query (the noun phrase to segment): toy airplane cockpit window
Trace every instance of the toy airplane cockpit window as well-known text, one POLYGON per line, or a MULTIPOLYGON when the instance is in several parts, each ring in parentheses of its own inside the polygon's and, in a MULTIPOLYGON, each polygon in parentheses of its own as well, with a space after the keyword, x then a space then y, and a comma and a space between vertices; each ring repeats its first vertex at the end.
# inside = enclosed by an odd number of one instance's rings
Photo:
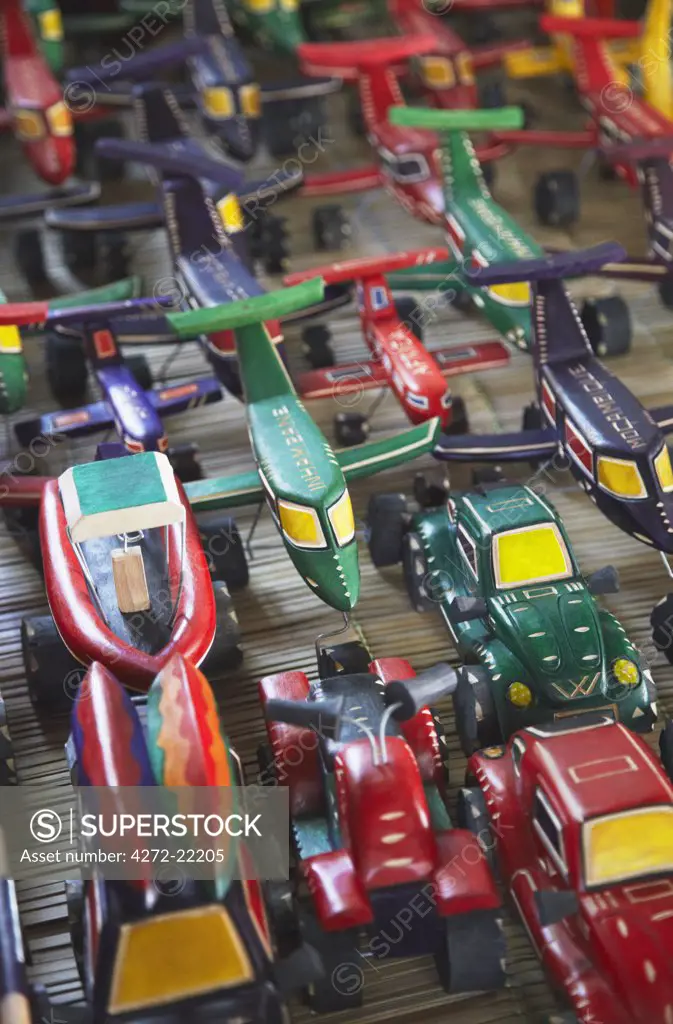
POLYGON ((379 150, 383 167, 395 181, 407 184, 424 181, 430 179, 430 169, 426 157, 421 153, 408 153, 398 156, 385 150, 379 150))
POLYGON ((60 137, 69 137, 72 133, 72 120, 69 112, 63 101, 58 101, 44 111, 40 108, 27 107, 15 108, 13 114, 17 137, 21 142, 37 142, 45 138, 48 134, 60 137))
POLYGON ((103 618, 110 625, 119 615, 149 611, 153 595, 162 595, 170 619, 174 616, 178 602, 173 599, 173 592, 180 589, 185 551, 185 533, 186 511, 179 495, 173 471, 166 456, 155 452, 146 452, 129 458, 104 460, 70 468, 59 479, 59 490, 64 511, 67 533, 89 588, 103 618))
POLYGON ((287 11, 297 11, 299 4, 299 0, 243 0, 244 6, 254 13, 259 14, 267 13, 272 11, 276 8, 287 11))
MULTIPOLYGON (((279 499, 277 504, 280 527, 284 535, 290 543, 297 547, 307 549, 321 549, 328 547, 325 532, 326 525, 322 524, 318 511, 314 508, 279 499)), ((349 493, 346 489, 339 499, 327 510, 330 525, 338 546, 343 547, 351 542, 355 534, 355 522, 349 493)))
POLYGON ((249 118, 258 118, 261 114, 261 95, 259 87, 256 83, 248 83, 236 89, 223 86, 210 86, 201 90, 201 97, 205 112, 211 118, 224 120, 240 115, 249 118))
POLYGON ((492 559, 495 582, 498 589, 506 589, 567 578, 573 575, 573 565, 567 546, 555 524, 545 524, 540 526, 526 527, 496 534, 492 541, 492 559))
POLYGON ((41 38, 48 42, 57 42, 63 39, 63 24, 60 10, 56 7, 39 12, 37 16, 41 38))

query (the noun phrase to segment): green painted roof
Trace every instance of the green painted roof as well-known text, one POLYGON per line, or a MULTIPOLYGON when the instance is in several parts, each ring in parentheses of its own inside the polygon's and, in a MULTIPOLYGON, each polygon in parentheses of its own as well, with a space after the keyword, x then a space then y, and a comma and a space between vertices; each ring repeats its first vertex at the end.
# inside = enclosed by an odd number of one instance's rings
POLYGON ((167 501, 166 489, 157 461, 157 453, 146 452, 116 459, 101 460, 73 467, 73 478, 82 514, 89 515, 160 502, 167 501))
POLYGON ((493 534, 507 530, 521 528, 539 523, 558 522, 558 518, 547 502, 536 495, 530 488, 520 485, 514 485, 490 489, 484 493, 472 492, 456 496, 456 505, 460 507, 462 516, 470 521, 475 535, 486 538, 493 534))

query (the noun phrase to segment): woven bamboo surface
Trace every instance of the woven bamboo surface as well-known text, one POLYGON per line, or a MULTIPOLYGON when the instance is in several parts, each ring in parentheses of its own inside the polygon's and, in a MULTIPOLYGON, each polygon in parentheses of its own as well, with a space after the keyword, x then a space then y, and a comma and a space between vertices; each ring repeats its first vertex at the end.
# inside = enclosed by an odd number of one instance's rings
MULTIPOLYGON (((315 599, 293 570, 268 516, 263 517, 256 534, 249 589, 234 599, 243 631, 244 667, 217 687, 224 722, 252 778, 256 770, 256 747, 264 736, 255 683, 265 674, 283 669, 302 669, 314 675, 314 636, 340 626, 340 618, 315 599)), ((339 1021, 441 1021, 450 1018, 458 1024, 541 1020, 556 1005, 521 925, 509 917, 507 925, 509 985, 502 993, 452 1001, 437 986, 432 965, 425 960, 364 964, 365 1004, 361 1011, 332 1018, 339 1021)), ((0 687, 8 703, 10 727, 16 748, 20 784, 68 783, 63 752, 67 731, 67 717, 38 718, 26 693, 19 644, 20 618, 47 611, 40 576, 23 562, 10 538, 0 531, 0 687)), ((673 671, 662 658, 653 656, 648 643, 649 610, 668 588, 660 557, 610 526, 565 475, 544 478, 545 487, 565 518, 579 560, 586 572, 609 562, 619 567, 622 592, 605 600, 625 624, 632 638, 650 653, 663 711, 673 711, 673 671)), ((570 236, 534 228, 529 191, 538 168, 568 165, 564 154, 519 151, 499 165, 495 196, 544 242, 558 246, 587 244, 615 237, 637 253, 644 243, 638 199, 619 183, 599 183, 594 172, 585 181, 582 225, 570 236)), ((375 571, 361 543, 362 596, 353 621, 376 656, 406 656, 418 670, 454 653, 438 615, 411 612, 399 569, 375 571)), ((32 958, 32 977, 47 986, 56 1002, 76 1001, 82 995, 67 933, 62 885, 37 887, 18 885, 22 920, 32 958)), ((650 288, 627 286, 636 332, 632 354, 612 366, 648 405, 669 402, 673 383, 673 316, 662 309, 650 288)), ((168 425, 171 442, 198 441, 209 476, 252 466, 242 407, 229 397, 223 403, 176 418, 168 425)), ((508 369, 457 379, 455 389, 465 398, 474 431, 516 427, 531 395, 531 366, 528 357, 515 355, 508 369)), ((354 228, 352 255, 439 242, 439 233, 414 222, 383 193, 347 202, 354 228)), ((428 347, 493 336, 484 323, 443 310, 427 330, 428 347)), ((360 526, 370 492, 408 489, 417 468, 440 469, 429 459, 354 485, 351 489, 360 526)), ((294 270, 322 262, 311 252, 307 202, 292 199, 283 210, 290 219, 294 270)), ((367 156, 366 146, 356 144, 343 127, 343 107, 337 98, 326 165, 336 167, 367 156)), ((351 309, 329 321, 340 361, 366 356, 351 309)), ((157 234, 137 242, 136 265, 150 284, 168 270, 164 240, 157 234)), ((208 371, 196 347, 183 346, 168 369, 167 380, 176 381, 208 371)), ((38 470, 55 473, 93 453, 91 443, 57 446, 38 470)), ((41 373, 41 345, 31 342, 31 408, 45 410, 51 405, 41 373)), ((373 421, 374 437, 403 428, 406 422, 394 399, 388 396, 373 421)), ((573 102, 559 91, 539 89, 532 99, 566 124, 573 102)), ((445 708, 453 787, 460 785, 464 768, 449 704, 445 708)), ((338 404, 330 398, 309 406, 329 438, 338 404)), ((4 247, 0 282, 12 298, 25 297, 4 247)), ((302 366, 299 333, 293 328, 286 335, 294 369, 302 366)), ((13 150, 2 152, 6 167, 27 187, 13 150)), ((170 351, 151 350, 149 357, 158 376, 170 351)), ((583 292, 610 292, 607 282, 582 282, 583 292)), ((455 487, 468 482, 467 470, 451 475, 455 487)), ((251 523, 252 511, 237 516, 242 531, 251 523)), ((292 1019, 305 1021, 308 1011, 294 1006, 292 1019)), ((373 396, 369 392, 354 407, 365 411, 373 396)))

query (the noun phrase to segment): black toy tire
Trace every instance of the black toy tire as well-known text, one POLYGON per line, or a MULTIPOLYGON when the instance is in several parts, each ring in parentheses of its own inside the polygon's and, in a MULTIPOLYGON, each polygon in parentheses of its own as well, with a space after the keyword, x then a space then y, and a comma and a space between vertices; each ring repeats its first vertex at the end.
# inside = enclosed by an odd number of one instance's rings
POLYGON ((13 252, 14 260, 20 273, 31 289, 38 289, 44 287, 48 282, 48 277, 41 234, 37 228, 23 230, 16 233, 13 244, 13 252))
POLYGON ((39 533, 39 509, 31 507, 7 506, 0 510, 6 529, 24 556, 37 571, 43 573, 43 563, 39 533))
POLYGON ((496 861, 494 844, 490 821, 486 803, 482 790, 477 786, 463 786, 458 792, 456 808, 456 822, 459 827, 466 829, 473 833, 478 839, 485 858, 492 872, 496 869, 496 861))
POLYGON ((453 703, 456 721, 456 728, 461 748, 467 758, 480 749, 502 744, 502 735, 489 682, 488 672, 481 666, 463 666, 458 673, 458 683, 453 695, 453 703), (477 714, 477 703, 481 712, 481 720, 477 714))
POLYGON ((105 282, 113 281, 125 278, 129 275, 131 267, 131 259, 129 251, 127 235, 123 232, 115 230, 101 232, 98 236, 98 251, 97 268, 99 274, 105 282))
POLYGON ((452 414, 451 422, 443 431, 448 435, 464 435, 469 433, 470 428, 469 419, 465 402, 461 395, 453 395, 451 408, 452 414))
POLYGON ((95 151, 96 142, 101 138, 124 138, 123 127, 116 118, 106 118, 102 123, 75 122, 75 139, 77 158, 76 170, 78 175, 85 180, 98 180, 102 182, 117 182, 123 180, 127 166, 124 161, 100 156, 95 151))
POLYGON ((416 315, 419 310, 419 302, 410 296, 402 296, 394 300, 396 312, 400 320, 419 341, 423 342, 424 338, 423 325, 419 323, 416 315))
POLYGON ((341 448, 351 447, 365 443, 369 435, 369 422, 367 417, 361 413, 339 412, 334 418, 334 435, 337 446, 341 448))
POLYGON ((198 518, 198 526, 202 544, 213 580, 222 578, 230 591, 243 590, 249 583, 249 569, 244 546, 235 519, 229 516, 213 515, 204 515, 198 518))
POLYGON ((658 650, 662 651, 669 662, 673 665, 673 594, 669 593, 653 608, 650 618, 653 641, 658 650))
POLYGON ((339 251, 344 248, 350 238, 351 231, 349 222, 341 206, 337 204, 328 204, 314 208, 312 216, 312 231, 314 246, 317 251, 339 251))
POLYGON ((403 537, 407 527, 407 502, 404 495, 398 494, 375 494, 370 497, 367 514, 367 536, 370 556, 374 565, 379 568, 398 564, 402 558, 403 537))
POLYGON ((167 454, 172 467, 175 474, 182 483, 188 483, 203 479, 206 474, 200 461, 198 446, 192 443, 169 447, 167 454))
POLYGON ((542 173, 537 180, 534 192, 534 203, 536 215, 541 224, 552 227, 565 228, 577 222, 580 215, 580 205, 579 182, 576 174, 568 169, 542 173))
POLYGON ((496 910, 482 910, 446 918, 445 946, 435 956, 435 964, 441 985, 448 993, 465 993, 481 991, 495 991, 504 987, 506 982, 504 966, 506 947, 501 921, 496 910))
POLYGON ((435 508, 443 506, 446 502, 448 497, 449 488, 447 483, 438 483, 428 478, 426 474, 419 472, 414 475, 413 491, 414 499, 421 508, 435 508))
POLYGON ((307 361, 313 369, 324 369, 335 365, 335 356, 331 342, 331 333, 328 328, 321 324, 306 326, 302 331, 302 349, 307 361))
POLYGON ((581 319, 593 350, 599 357, 624 355, 630 351, 632 340, 632 325, 630 311, 627 303, 618 295, 584 301, 581 310, 581 319))
POLYGON ((492 486, 504 481, 505 477, 500 466, 485 466, 472 469, 471 478, 472 486, 476 488, 492 486))
POLYGON ((72 408, 82 405, 86 401, 88 380, 88 365, 84 348, 80 339, 49 331, 46 336, 45 343, 46 375, 52 395, 62 408, 72 408))
POLYGON ((372 659, 370 652, 360 641, 350 641, 343 643, 325 646, 320 649, 318 668, 319 678, 324 679, 330 678, 340 675, 367 673, 372 659))
POLYGON ((667 274, 658 284, 657 288, 660 301, 666 309, 673 310, 673 274, 667 274))
POLYGON ((201 669, 208 678, 232 671, 240 667, 243 659, 243 654, 239 645, 241 636, 240 628, 230 595, 226 585, 223 581, 213 581, 213 588, 216 605, 216 632, 212 645, 201 665, 201 669))
POLYGON ((145 391, 150 390, 154 383, 152 371, 149 363, 145 355, 137 353, 125 358, 125 364, 133 375, 138 385, 145 391))
POLYGON ((74 658, 63 641, 51 615, 27 617, 21 621, 21 647, 29 694, 36 707, 57 711, 70 709, 85 672, 84 666, 74 658))
POLYGON ((541 429, 543 425, 542 412, 539 406, 535 403, 530 403, 524 407, 522 414, 522 430, 525 431, 541 429))
POLYGON ((303 999, 313 1012, 319 1014, 358 1009, 363 1002, 364 973, 361 966, 362 960, 358 950, 357 934, 353 932, 327 932, 321 928, 313 914, 308 911, 301 911, 301 931, 305 943, 313 947, 321 958, 324 970, 324 976, 303 993, 303 999), (337 978, 337 971, 342 973, 337 978))
POLYGON ((97 232, 84 232, 72 230, 63 230, 61 234, 61 246, 65 265, 75 277, 89 278, 95 273, 98 256, 97 232))
POLYGON ((428 569, 419 535, 412 530, 403 534, 402 545, 402 561, 404 578, 407 592, 411 604, 415 611, 421 613, 431 610, 437 606, 427 592, 426 585, 428 577, 428 569))

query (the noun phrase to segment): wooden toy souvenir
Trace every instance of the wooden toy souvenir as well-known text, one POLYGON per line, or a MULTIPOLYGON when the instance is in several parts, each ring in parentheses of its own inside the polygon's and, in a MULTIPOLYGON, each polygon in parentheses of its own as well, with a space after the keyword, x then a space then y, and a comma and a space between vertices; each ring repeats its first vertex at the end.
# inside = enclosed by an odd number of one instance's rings
MULTIPOLYGON (((469 281, 462 272, 466 265, 480 267, 511 260, 527 260, 544 257, 544 250, 492 196, 468 133, 483 130, 494 132, 499 140, 509 139, 512 133, 506 130, 522 112, 516 108, 490 111, 435 111, 404 106, 391 108, 388 113, 391 123, 409 128, 438 130, 444 199, 444 225, 452 259, 448 262, 402 270, 388 276, 388 283, 393 289, 406 288, 439 291, 460 307, 472 304, 506 340, 522 349, 531 350, 530 288, 526 281, 483 287, 469 281)), ((632 331, 628 305, 617 295, 585 301, 581 311, 582 321, 595 351, 602 355, 624 353, 630 348, 632 331)), ((619 264, 602 270, 606 274, 623 276, 624 268, 619 264)))
POLYGON ((63 22, 59 5, 52 0, 23 0, 23 8, 30 16, 37 32, 40 49, 53 75, 59 75, 62 71, 64 62, 63 29, 63 22))
MULTIPOLYGON (((104 459, 70 468, 57 479, 45 482, 40 508, 39 524, 46 592, 52 615, 23 619, 21 628, 22 648, 29 690, 36 703, 59 707, 67 704, 81 677, 81 668, 96 660, 111 668, 128 688, 145 693, 158 672, 175 653, 182 653, 198 665, 207 657, 211 672, 223 671, 240 663, 239 630, 225 582, 212 582, 198 526, 165 454, 149 452, 104 459)), ((217 547, 230 559, 237 558, 241 543, 217 547)), ((228 523, 221 526, 225 536, 228 523)))
POLYGON ((517 729, 583 712, 604 711, 638 731, 651 731, 656 720, 656 692, 651 672, 615 617, 596 603, 592 595, 613 592, 619 587, 616 572, 610 566, 584 578, 577 563, 561 519, 552 504, 526 486, 504 483, 478 491, 450 495, 447 504, 408 515, 403 495, 373 495, 369 508, 370 548, 375 564, 384 565, 402 559, 406 584, 412 604, 421 612, 435 607, 442 613, 463 663, 454 697, 457 731, 465 754, 507 739, 517 729))
POLYGON ((467 785, 460 794, 460 821, 482 837, 486 855, 495 859, 500 876, 550 978, 564 996, 571 1012, 556 1019, 567 1021, 608 1021, 612 1024, 665 1024, 673 1006, 673 972, 671 965, 673 878, 673 787, 644 741, 608 718, 585 716, 527 728, 515 734, 506 746, 489 747, 469 760, 467 785))
MULTIPOLYGON (((316 953, 298 942, 282 959, 274 954, 273 921, 267 910, 263 889, 251 870, 244 845, 235 842, 213 880, 183 879, 178 891, 152 877, 142 881, 113 881, 98 875, 82 883, 67 883, 71 931, 86 995, 89 1024, 103 1024, 111 1019, 172 1021, 179 1013, 180 1019, 243 1020, 256 1024, 283 1024, 287 1019, 284 995, 319 976, 321 969, 316 953), (238 860, 245 862, 241 880, 233 876, 238 860)), ((177 654, 166 663, 149 690, 145 729, 131 700, 113 674, 96 662, 89 668, 74 705, 69 750, 74 779, 79 786, 231 786, 235 790, 241 784, 238 759, 222 732, 214 695, 205 677, 188 661, 177 654)), ((156 841, 134 840, 141 852, 156 841)))
POLYGON ((260 689, 270 747, 261 753, 265 776, 288 788, 298 873, 309 892, 309 908, 294 900, 305 938, 319 950, 325 969, 325 981, 314 983, 305 998, 317 1012, 349 1009, 362 1004, 363 987, 334 985, 338 965, 387 958, 433 955, 440 981, 449 993, 496 989, 504 985, 504 944, 500 923, 500 898, 484 857, 467 831, 453 827, 444 800, 447 780, 441 725, 429 707, 456 685, 455 671, 445 664, 417 676, 403 659, 383 659, 369 663, 368 671, 323 675, 311 685, 303 672, 291 671, 263 678, 260 689), (401 908, 411 906, 419 911, 393 942, 386 930, 401 908), (370 939, 360 946, 358 939, 363 930, 370 939))
MULTIPOLYGON (((285 281, 289 286, 319 275, 328 285, 354 282, 362 333, 373 360, 335 366, 328 329, 322 326, 309 326, 303 330, 304 347, 314 370, 299 377, 296 385, 303 399, 343 396, 374 388, 390 388, 412 423, 421 423, 438 416, 444 429, 467 430, 467 417, 462 399, 454 399, 445 378, 475 370, 501 367, 509 361, 509 352, 501 342, 479 342, 466 346, 454 346, 428 352, 422 342, 422 308, 411 298, 394 301, 384 275, 400 269, 433 266, 437 260, 445 266, 449 253, 444 249, 425 249, 380 256, 360 258, 289 275, 285 281)), ((365 442, 369 432, 369 416, 361 413, 341 412, 334 418, 337 444, 346 446, 365 442)))
MULTIPOLYGON (((169 315, 173 321, 188 323, 193 335, 233 330, 238 362, 245 396, 248 427, 256 468, 250 472, 191 482, 185 486, 184 499, 198 513, 267 502, 294 566, 313 592, 330 606, 347 614, 354 607, 360 592, 355 524, 347 482, 402 464, 431 450, 438 440, 439 424, 435 419, 392 437, 335 453, 300 401, 277 349, 278 338, 272 338, 268 326, 287 315, 320 304, 324 284, 318 279, 290 288, 219 307, 169 315)), ((19 477, 9 472, 0 497, 0 506, 34 506, 42 501, 42 517, 48 494, 50 506, 57 507, 58 482, 36 477, 19 477)), ((235 567, 227 566, 234 578, 247 574, 239 560, 244 554, 237 543, 235 567)), ((54 510, 48 514, 57 532, 63 527, 54 510)), ((222 528, 216 524, 211 529, 221 533, 222 528)), ((44 527, 41 533, 44 548, 44 527)))

